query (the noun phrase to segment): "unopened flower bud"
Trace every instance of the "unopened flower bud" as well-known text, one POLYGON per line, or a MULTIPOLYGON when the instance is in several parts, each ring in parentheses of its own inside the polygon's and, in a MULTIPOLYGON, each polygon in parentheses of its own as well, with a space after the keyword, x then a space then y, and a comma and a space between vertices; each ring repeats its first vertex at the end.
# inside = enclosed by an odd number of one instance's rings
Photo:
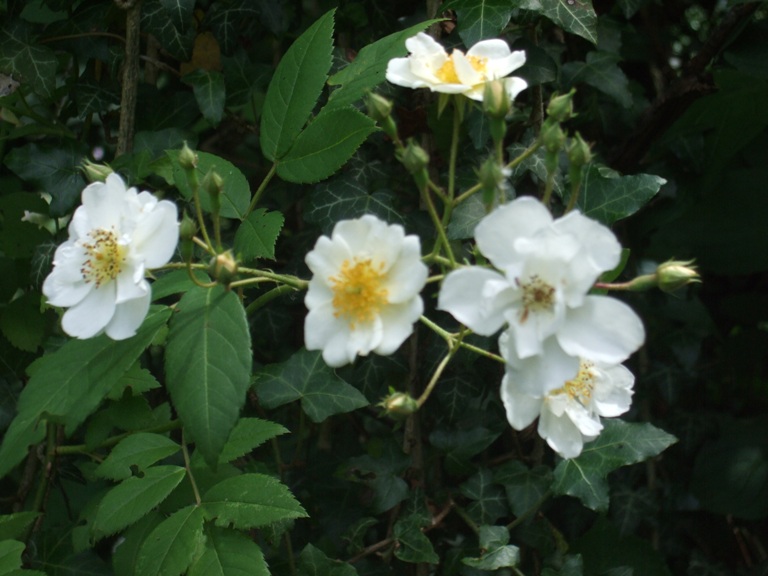
POLYGON ((181 167, 188 170, 192 170, 196 168, 198 163, 198 159, 196 153, 190 149, 185 141, 181 150, 178 157, 179 163, 181 167))
POLYGON ((368 115, 377 122, 381 122, 390 117, 393 106, 393 102, 374 92, 368 94, 365 99, 368 115))
POLYGON ((689 284, 702 282, 694 264, 692 259, 688 261, 669 261, 661 264, 656 268, 656 273, 659 289, 665 292, 673 292, 689 284))
POLYGON ((226 286, 234 280, 238 272, 238 264, 231 251, 232 250, 228 250, 217 255, 211 259, 208 270, 209 274, 220 283, 226 286))
POLYGON ((105 182, 107 177, 114 172, 111 167, 105 164, 99 164, 93 163, 88 160, 85 160, 82 165, 82 169, 85 174, 87 179, 91 182, 105 182))
POLYGON ((201 183, 201 188, 209 194, 211 203, 211 212, 215 217, 220 213, 221 201, 221 194, 223 191, 223 179, 214 169, 210 169, 205 175, 201 183))
POLYGON ((390 395, 383 399, 379 404, 384 410, 388 416, 395 418, 404 418, 409 416, 416 412, 419 407, 417 401, 406 393, 399 392, 395 392, 390 389, 390 395))
POLYGON ((586 165, 592 160, 591 147, 581 136, 577 131, 575 135, 571 140, 570 144, 567 151, 569 161, 572 166, 579 167, 586 165))
POLYGON ((481 166, 477 173, 481 186, 485 189, 496 190, 500 188, 504 181, 505 177, 503 168, 492 158, 488 158, 481 166))
POLYGON ((556 153, 561 150, 566 141, 566 135, 558 123, 549 119, 543 123, 541 130, 541 136, 543 144, 547 152, 556 153))
POLYGON ((510 112, 512 108, 510 97, 503 80, 498 79, 485 83, 484 87, 483 104, 484 112, 490 117, 496 119, 504 119, 510 112))
POLYGON ((181 221, 179 228, 179 235, 180 239, 185 240, 192 240, 194 236, 197 232, 197 224, 189 215, 185 213, 181 221))
POLYGON ((419 188, 422 189, 426 186, 428 179, 427 167, 430 159, 428 154, 422 147, 410 140, 409 140, 405 148, 399 153, 398 157, 410 174, 412 174, 419 188))
POLYGON ((547 107, 547 115, 557 123, 564 122, 573 117, 573 97, 575 93, 575 89, 572 89, 569 93, 561 95, 553 95, 547 107))

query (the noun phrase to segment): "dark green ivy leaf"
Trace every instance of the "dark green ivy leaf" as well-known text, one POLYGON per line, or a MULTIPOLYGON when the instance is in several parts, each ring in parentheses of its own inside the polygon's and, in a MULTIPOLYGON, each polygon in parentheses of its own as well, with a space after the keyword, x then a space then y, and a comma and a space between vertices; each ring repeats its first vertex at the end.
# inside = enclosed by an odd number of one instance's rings
POLYGON ((441 11, 450 10, 456 10, 459 35, 466 46, 471 47, 479 41, 498 37, 509 22, 513 11, 515 7, 515 3, 508 0, 452 0, 441 5, 441 11))

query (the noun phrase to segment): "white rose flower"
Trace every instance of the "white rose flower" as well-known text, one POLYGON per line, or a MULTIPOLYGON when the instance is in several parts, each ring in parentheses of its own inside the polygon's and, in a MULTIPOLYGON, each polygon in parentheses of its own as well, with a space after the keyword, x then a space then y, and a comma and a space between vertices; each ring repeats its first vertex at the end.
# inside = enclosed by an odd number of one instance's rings
POLYGON ((394 84, 411 88, 428 88, 432 91, 451 94, 462 94, 474 100, 482 101, 485 83, 502 78, 511 102, 527 85, 524 79, 516 77, 506 77, 513 71, 521 67, 526 59, 524 51, 512 52, 506 42, 500 39, 484 40, 471 47, 466 54, 456 48, 449 56, 442 46, 430 36, 424 33, 420 33, 406 40, 406 46, 411 54, 405 58, 396 58, 389 61, 386 73, 387 80, 394 84))
POLYGON ((389 225, 372 215, 366 215, 358 219, 340 221, 335 225, 331 237, 321 236, 305 260, 313 275, 304 301, 309 311, 305 321, 305 342, 307 350, 322 350, 324 360, 329 366, 336 367, 352 362, 358 354, 364 356, 372 351, 384 355, 393 354, 413 331, 413 324, 423 312, 423 303, 419 295, 427 279, 427 268, 421 261, 420 241, 417 236, 406 234, 400 225, 389 225))
POLYGON ((613 298, 586 294, 602 272, 612 269, 619 263, 621 247, 610 229, 574 211, 555 221, 541 202, 529 197, 523 197, 497 209, 482 220, 475 230, 477 247, 499 271, 473 266, 452 271, 445 279, 439 293, 438 308, 446 311, 478 334, 490 336, 508 324, 510 336, 506 341, 513 349, 507 356, 526 359, 543 354, 543 342, 554 335, 557 350, 547 355, 548 383, 533 379, 526 383, 528 393, 546 392, 553 382, 562 382, 575 372, 580 356, 609 363, 621 363, 644 342, 644 331, 641 321, 629 306, 613 298))
POLYGON ((574 458, 581 453, 584 443, 596 438, 603 428, 600 417, 613 417, 621 415, 629 409, 633 392, 634 375, 621 364, 611 364, 580 359, 574 377, 567 380, 558 387, 542 395, 532 395, 519 385, 516 377, 521 374, 509 369, 502 380, 501 393, 508 420, 514 429, 521 430, 527 427, 538 417, 538 434, 563 458, 574 458))
POLYGON ((43 292, 51 305, 69 308, 62 317, 62 327, 67 334, 77 338, 89 338, 104 332, 111 338, 119 340, 133 336, 145 317, 151 300, 151 289, 144 277, 145 270, 165 265, 174 253, 178 240, 177 208, 171 201, 159 201, 149 192, 138 193, 135 188, 128 189, 119 175, 113 173, 106 178, 106 182, 93 182, 82 191, 82 205, 75 211, 69 226, 69 239, 57 248, 53 261, 53 269, 44 282, 43 292))

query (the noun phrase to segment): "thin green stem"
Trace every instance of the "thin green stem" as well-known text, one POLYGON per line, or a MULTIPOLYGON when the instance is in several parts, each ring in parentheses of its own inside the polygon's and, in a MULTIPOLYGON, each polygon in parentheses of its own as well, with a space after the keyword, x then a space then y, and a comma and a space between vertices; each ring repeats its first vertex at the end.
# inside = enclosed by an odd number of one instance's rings
POLYGON ((244 267, 242 267, 237 270, 242 274, 247 274, 256 277, 260 277, 267 278, 279 283, 287 285, 299 290, 307 290, 309 282, 291 275, 284 275, 262 270, 244 267))
MULTIPOLYGON (((455 193, 455 178, 456 166, 460 133, 461 117, 461 113, 458 102, 454 101, 453 106, 454 113, 452 137, 451 144, 449 164, 448 198, 453 200, 455 193)), ((464 96, 458 96, 455 98, 459 98, 464 96)))
POLYGON ((247 306, 245 310, 247 315, 249 316, 257 310, 272 300, 284 294, 295 291, 295 288, 287 285, 283 285, 275 288, 257 298, 247 306))
POLYGON ((451 347, 440 363, 437 367, 430 381, 423 392, 417 400, 416 402, 419 409, 425 403, 431 394, 444 370, 455 353, 458 348, 451 347))
POLYGON ((575 208, 579 196, 580 190, 580 181, 572 184, 570 197, 564 213, 567 213, 571 211, 575 208))
MULTIPOLYGON (((421 316, 419 320, 448 342, 449 346, 456 346, 464 348, 477 354, 503 364, 506 361, 500 356, 478 347, 465 342, 458 336, 447 331, 425 316, 421 316)), ((460 335, 463 337, 467 333, 460 335)))
POLYGON ((436 243, 435 250, 438 251, 441 245, 444 247, 446 255, 452 267, 456 267, 455 257, 446 234, 444 225, 437 212, 428 189, 423 189, 423 197, 429 213, 436 228, 438 235, 438 242, 436 243))
POLYGON ((84 444, 54 447, 53 452, 57 455, 87 454, 94 450, 102 448, 108 448, 117 444, 124 439, 138 432, 155 433, 161 433, 180 428, 182 424, 178 419, 158 426, 131 432, 127 432, 107 439, 95 447, 84 444))
POLYGON ((555 174, 554 169, 552 172, 548 173, 545 184, 545 188, 542 200, 542 204, 549 209, 549 206, 554 186, 555 174))
POLYGON ((479 534, 479 528, 477 524, 472 519, 463 508, 454 503, 453 508, 456 512, 473 532, 476 534, 479 534))
POLYGON ((199 506, 202 502, 200 494, 193 474, 191 468, 189 455, 185 439, 185 433, 182 429, 181 446, 182 452, 188 477, 190 481, 197 506, 199 506))
POLYGON ((231 288, 239 288, 251 285, 267 282, 271 282, 272 280, 267 278, 261 277, 251 278, 235 281, 230 283, 229 286, 231 288))
POLYGON ((430 179, 427 183, 428 187, 444 202, 448 202, 449 201, 448 197, 442 189, 438 186, 430 179))
POLYGON ((193 197, 198 224, 205 243, 205 249, 214 255, 216 252, 215 248, 214 248, 205 225, 199 193, 199 187, 196 175, 196 170, 190 171, 190 179, 193 180, 193 197))
POLYGON ((274 176, 276 172, 276 164, 273 164, 265 177, 262 181, 255 193, 248 208, 245 215, 246 217, 253 211, 260 200, 268 184, 274 176))

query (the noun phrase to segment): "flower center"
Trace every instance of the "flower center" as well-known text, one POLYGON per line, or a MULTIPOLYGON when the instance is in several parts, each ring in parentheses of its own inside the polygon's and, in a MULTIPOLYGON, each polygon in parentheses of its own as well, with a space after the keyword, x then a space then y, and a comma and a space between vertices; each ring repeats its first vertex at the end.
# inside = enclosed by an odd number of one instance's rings
POLYGON ((348 319, 350 323, 350 328, 354 329, 356 322, 362 323, 371 321, 388 302, 388 292, 382 285, 385 275, 382 271, 384 263, 374 266, 370 258, 363 260, 355 258, 352 262, 345 260, 338 274, 329 278, 334 295, 332 302, 335 309, 334 316, 338 318, 342 316, 348 319))
POLYGON ((95 283, 97 288, 103 283, 115 279, 121 271, 121 267, 126 258, 127 247, 119 244, 115 232, 102 229, 97 229, 90 232, 89 235, 92 241, 83 243, 87 256, 80 271, 85 281, 95 283))
POLYGON ((555 300, 555 287, 542 280, 538 275, 534 275, 526 282, 522 282, 516 278, 516 283, 523 290, 522 300, 523 308, 520 317, 520 322, 524 323, 531 312, 538 313, 550 311, 554 308, 555 300))
MULTIPOLYGON (((453 55, 446 60, 446 62, 437 70, 436 75, 439 80, 444 83, 457 84, 462 84, 456 72, 453 55)), ((467 56, 466 58, 474 69, 484 75, 485 75, 485 65, 488 59, 471 56, 467 56)))
POLYGON ((594 364, 585 360, 581 360, 578 374, 573 379, 566 382, 563 387, 549 393, 553 395, 563 393, 567 394, 570 398, 576 400, 585 407, 589 404, 595 385, 595 380, 596 374, 593 368, 594 364))

